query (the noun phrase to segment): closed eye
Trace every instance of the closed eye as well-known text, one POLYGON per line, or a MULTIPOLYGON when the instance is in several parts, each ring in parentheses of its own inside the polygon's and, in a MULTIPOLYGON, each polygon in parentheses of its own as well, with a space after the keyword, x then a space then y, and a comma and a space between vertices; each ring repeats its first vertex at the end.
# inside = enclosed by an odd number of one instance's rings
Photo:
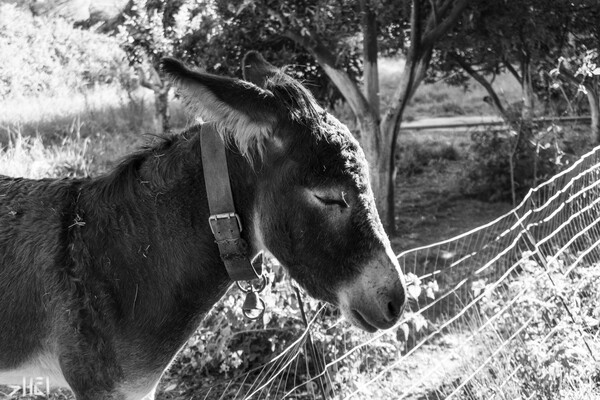
POLYGON ((349 205, 346 201, 342 192, 342 197, 340 198, 327 198, 316 195, 315 196, 320 202, 327 206, 338 206, 343 208, 347 208, 350 206, 349 205))

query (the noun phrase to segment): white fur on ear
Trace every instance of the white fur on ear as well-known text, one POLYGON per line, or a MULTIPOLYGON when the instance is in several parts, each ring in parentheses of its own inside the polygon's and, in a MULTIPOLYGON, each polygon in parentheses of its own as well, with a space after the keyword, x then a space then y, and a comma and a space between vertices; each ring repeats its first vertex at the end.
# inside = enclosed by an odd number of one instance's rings
POLYGON ((267 147, 267 141, 273 138, 273 131, 277 122, 277 118, 274 95, 270 91, 262 89, 251 83, 240 80, 210 75, 187 67, 181 61, 167 57, 162 60, 162 70, 171 77, 173 81, 178 88, 187 110, 196 118, 200 118, 206 122, 213 122, 225 141, 232 141, 243 155, 250 160, 256 157, 262 158, 267 147))
POLYGON ((262 159, 267 145, 267 141, 273 139, 273 130, 277 120, 275 115, 265 115, 263 119, 258 121, 245 113, 235 109, 222 101, 209 89, 200 83, 187 80, 180 85, 179 90, 187 110, 195 117, 199 117, 205 122, 214 122, 224 141, 233 140, 239 150, 247 159, 252 160, 257 156, 262 159))

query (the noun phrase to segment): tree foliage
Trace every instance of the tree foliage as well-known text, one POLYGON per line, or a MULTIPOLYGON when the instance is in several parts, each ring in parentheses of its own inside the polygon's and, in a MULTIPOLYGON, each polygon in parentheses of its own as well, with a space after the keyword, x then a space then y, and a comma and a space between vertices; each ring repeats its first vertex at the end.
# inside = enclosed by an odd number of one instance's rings
POLYGON ((444 79, 453 84, 465 85, 469 78, 473 78, 486 89, 489 95, 486 100, 510 123, 517 117, 531 119, 535 101, 542 103, 546 112, 553 109, 560 114, 560 108, 555 105, 561 102, 567 102, 566 111, 572 114, 579 111, 572 100, 580 84, 585 90, 592 115, 592 136, 599 137, 599 131, 598 100, 592 79, 580 79, 584 76, 576 73, 590 52, 598 46, 598 28, 600 20, 600 6, 597 2, 585 0, 576 1, 560 0, 549 2, 537 0, 495 2, 487 0, 473 3, 467 12, 468 18, 441 41, 439 49, 434 59, 431 78, 444 79), (511 73, 523 88, 523 103, 517 114, 501 101, 494 87, 494 77, 501 73, 511 73))
POLYGON ((600 48, 600 4, 590 0, 582 0, 573 4, 574 10, 570 13, 571 27, 568 41, 558 56, 548 61, 549 63, 556 62, 556 67, 550 71, 550 76, 555 79, 552 85, 566 93, 576 91, 584 94, 588 101, 589 110, 591 117, 591 136, 596 142, 600 142, 600 95, 599 77, 600 70, 596 69, 600 62, 598 52, 600 48))
POLYGON ((34 16, 28 11, 19 8, 11 4, 0 4, 0 57, 3 61, 0 65, 0 97, 4 98, 21 96, 58 95, 65 91, 76 91, 98 84, 106 84, 118 81, 120 76, 129 72, 122 66, 124 54, 117 46, 114 39, 81 29, 73 28, 72 24, 62 19, 39 16, 34 16))
POLYGON ((239 67, 244 54, 250 50, 257 50, 275 65, 288 66, 287 72, 305 82, 318 99, 330 105, 334 104, 341 96, 339 91, 330 82, 314 58, 306 48, 283 33, 283 25, 290 23, 300 30, 303 25, 314 23, 320 31, 329 30, 328 45, 333 45, 340 41, 344 44, 339 50, 339 63, 344 66, 345 70, 354 77, 359 77, 361 73, 361 63, 359 43, 356 38, 356 31, 351 32, 353 27, 359 29, 351 22, 353 10, 338 4, 331 4, 295 1, 291 2, 259 1, 228 1, 216 0, 216 9, 222 24, 222 29, 219 35, 214 37, 209 48, 201 52, 207 59, 207 69, 211 71, 211 65, 215 65, 214 72, 237 76, 242 76, 239 67))
POLYGON ((542 97, 547 89, 547 60, 559 53, 568 39, 570 22, 569 17, 572 6, 571 2, 561 0, 550 2, 539 0, 513 1, 486 1, 473 2, 467 12, 463 24, 457 25, 456 29, 440 42, 440 51, 436 54, 435 66, 432 70, 437 77, 448 78, 450 83, 463 84, 471 77, 481 84, 488 91, 492 104, 502 116, 509 118, 508 111, 491 86, 496 75, 506 72, 511 73, 523 88, 524 109, 522 113, 531 119, 535 92, 542 97))
POLYGON ((190 42, 198 42, 201 37, 203 43, 208 43, 211 38, 218 33, 219 28, 211 1, 197 0, 181 0, 165 2, 158 0, 133 0, 124 13, 124 22, 118 27, 118 36, 123 48, 126 52, 130 64, 135 67, 140 78, 141 85, 152 90, 155 95, 156 117, 156 129, 163 132, 169 130, 169 119, 168 98, 171 84, 162 73, 160 69, 160 62, 163 57, 174 56, 192 63, 195 55, 190 47, 190 42))

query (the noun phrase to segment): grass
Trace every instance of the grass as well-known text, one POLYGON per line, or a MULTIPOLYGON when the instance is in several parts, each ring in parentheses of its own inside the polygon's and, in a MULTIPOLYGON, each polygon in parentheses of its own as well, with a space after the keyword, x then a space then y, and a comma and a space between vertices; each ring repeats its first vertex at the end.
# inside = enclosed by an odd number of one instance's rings
MULTIPOLYGON (((0 102, 0 108, 3 112, 0 116, 0 128, 4 133, 4 141, 10 134, 10 129, 16 129, 25 136, 36 135, 41 135, 48 139, 59 139, 75 132, 85 137, 101 133, 110 134, 128 132, 132 134, 150 133, 155 130, 153 123, 154 107, 152 95, 149 91, 142 89, 129 92, 112 85, 72 93, 68 95, 47 97, 43 96, 27 98, 8 99, 0 102)), ((171 104, 172 123, 174 127, 183 126, 187 122, 183 111, 178 103, 171 104)))
MULTIPOLYGON (((443 81, 421 85, 418 89, 406 110, 405 121, 434 117, 444 117, 468 115, 495 115, 493 108, 482 100, 488 93, 476 82, 469 80, 466 89, 461 87, 449 86, 443 81)), ((494 86, 501 99, 507 105, 517 103, 521 98, 521 90, 517 81, 510 74, 502 74, 495 79, 494 86)))
MULTIPOLYGON (((495 115, 494 109, 482 100, 489 94, 477 83, 472 79, 467 82, 466 88, 447 85, 443 80, 433 83, 424 83, 420 85, 405 111, 404 120, 408 121, 425 118, 470 115, 495 115)), ((396 59, 380 59, 379 65, 381 104, 388 104, 396 88, 396 83, 404 66, 404 61, 396 59)), ((503 74, 496 77, 493 85, 501 99, 507 104, 513 104, 521 99, 521 87, 511 74, 503 74)))
POLYGON ((126 134, 116 134, 112 135, 100 134, 86 138, 76 135, 69 135, 58 141, 50 141, 39 135, 33 136, 25 136, 17 131, 0 153, 0 174, 15 177, 22 177, 34 179, 65 177, 83 177, 97 175, 109 169, 121 158, 143 143, 145 137, 126 134))
POLYGON ((58 145, 45 146, 40 137, 24 137, 18 134, 5 151, 0 154, 0 170, 4 175, 37 179, 60 176, 77 177, 89 175, 91 160, 89 153, 89 139, 80 140, 68 138, 58 145))
MULTIPOLYGON (((69 96, 8 99, 0 102, 0 108, 4 111, 0 116, 0 143, 4 151, 0 152, 0 174, 33 178, 68 176, 68 177, 95 175, 105 171, 123 156, 145 142, 145 135, 156 133, 153 123, 154 106, 151 93, 144 90, 128 93, 114 86, 109 86, 76 93, 69 96)), ((170 108, 174 128, 185 126, 188 122, 179 103, 173 101, 170 108)))

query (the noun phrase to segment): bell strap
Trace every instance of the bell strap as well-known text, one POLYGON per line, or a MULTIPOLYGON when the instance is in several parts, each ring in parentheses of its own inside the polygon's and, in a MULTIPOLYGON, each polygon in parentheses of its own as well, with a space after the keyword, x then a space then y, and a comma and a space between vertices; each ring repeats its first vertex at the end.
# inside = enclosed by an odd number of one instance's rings
POLYGON ((220 256, 224 263, 229 276, 233 281, 244 281, 258 278, 260 272, 255 270, 248 256, 248 243, 241 237, 242 225, 239 216, 235 211, 228 169, 224 142, 212 123, 206 123, 201 126, 201 150, 204 178, 210 214, 209 223, 219 249, 220 256))

